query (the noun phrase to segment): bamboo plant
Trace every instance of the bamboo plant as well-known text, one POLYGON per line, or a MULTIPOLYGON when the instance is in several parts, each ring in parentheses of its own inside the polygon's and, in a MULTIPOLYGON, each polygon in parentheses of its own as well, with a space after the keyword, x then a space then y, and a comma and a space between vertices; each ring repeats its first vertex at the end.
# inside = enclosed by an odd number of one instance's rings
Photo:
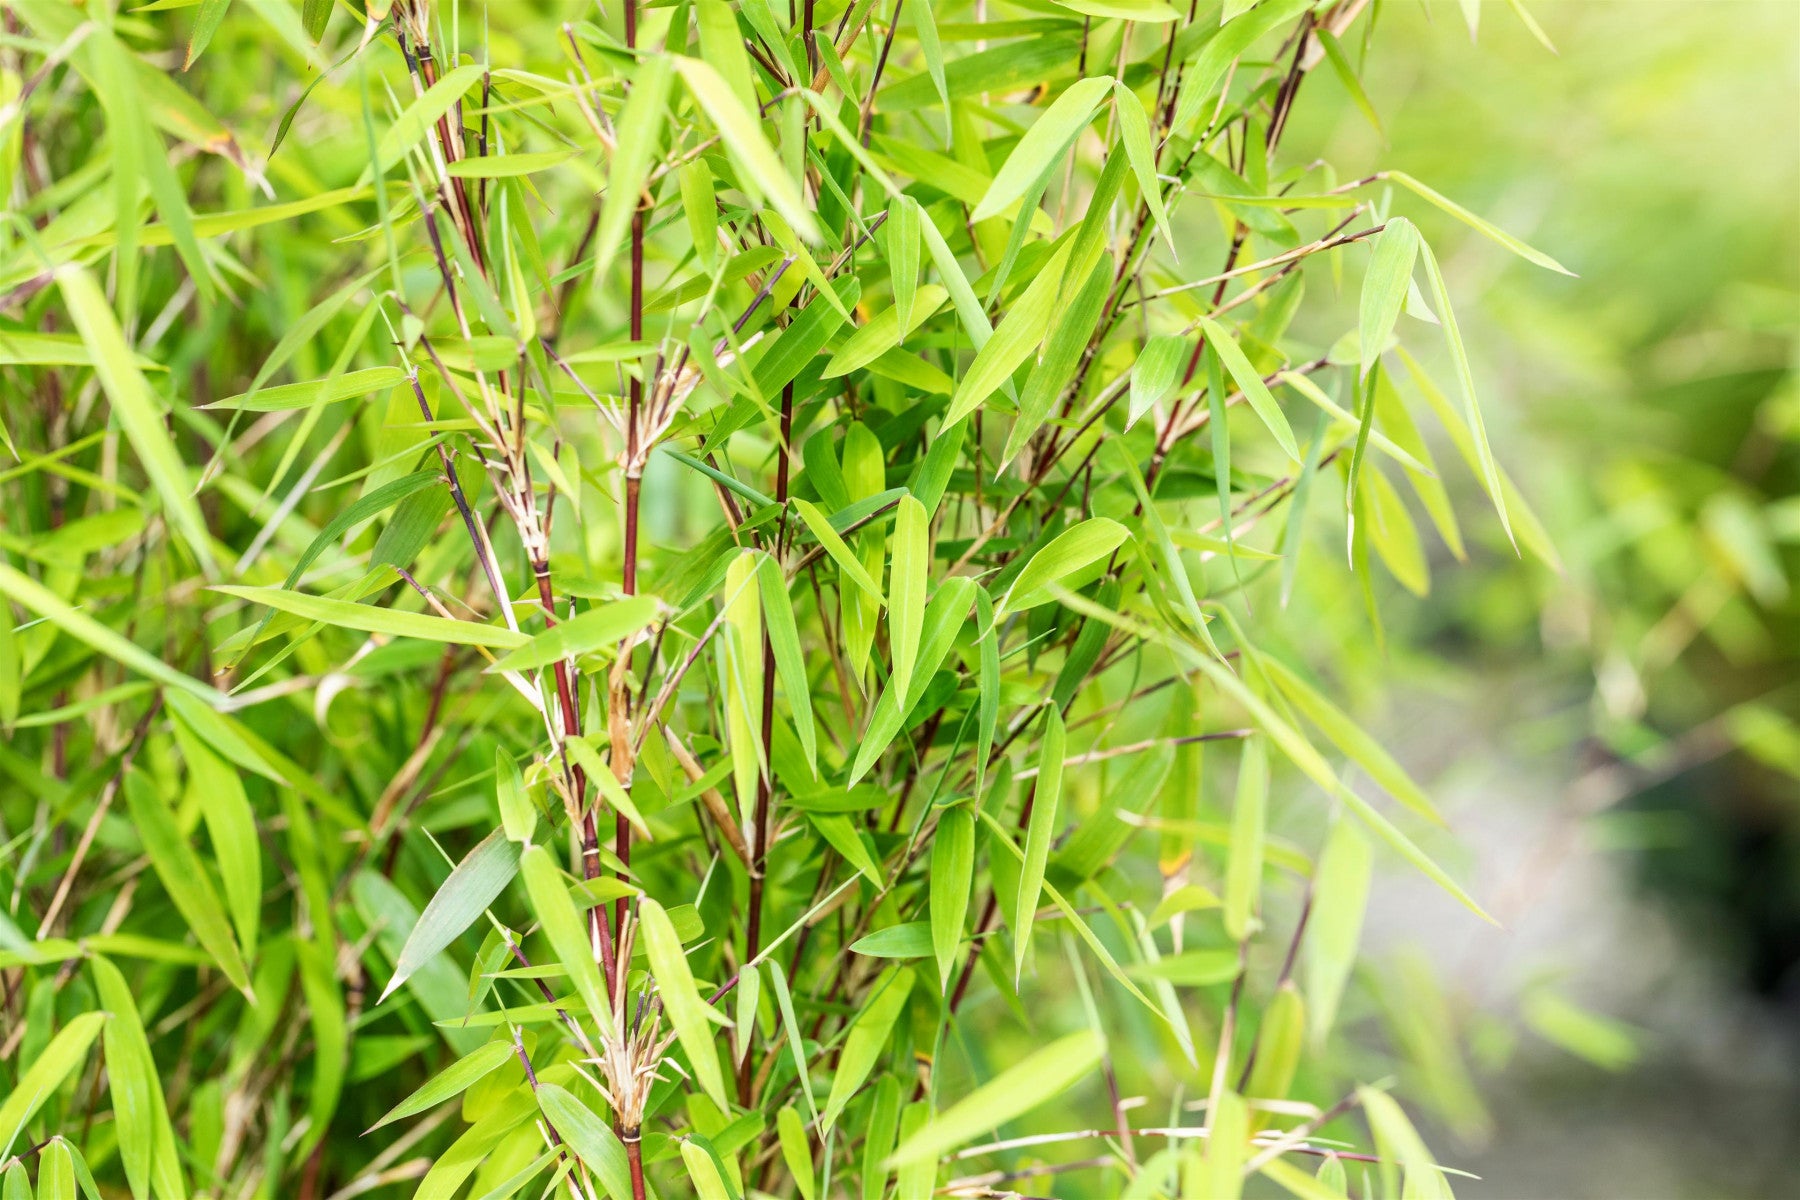
POLYGON ((1547 269, 1559 264, 1397 169, 1353 179, 1287 151, 1290 116, 1313 95, 1374 113, 1359 81, 1381 7, 1358 0, 1031 0, 451 5, 447 0, 208 0, 147 6, 8 0, 0 49, 0 344, 6 468, 1 474, 0 1148, 6 1196, 435 1197, 1090 1195, 1448 1195, 1448 1183, 1349 1017, 1363 905, 1377 854, 1482 910, 1424 847, 1438 812, 1285 632, 1348 595, 1376 638, 1394 587, 1425 592, 1429 534, 1461 558, 1465 533, 1553 561, 1541 528, 1490 450, 1444 272, 1412 217, 1450 218, 1547 269))

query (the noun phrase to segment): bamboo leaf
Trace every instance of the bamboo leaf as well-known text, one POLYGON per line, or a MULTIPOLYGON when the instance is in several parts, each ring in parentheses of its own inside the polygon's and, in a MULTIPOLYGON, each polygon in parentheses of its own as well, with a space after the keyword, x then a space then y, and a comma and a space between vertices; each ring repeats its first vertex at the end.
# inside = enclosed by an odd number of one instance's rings
POLYGON ((638 633, 655 619, 660 603, 655 596, 639 594, 599 605, 566 620, 561 621, 531 638, 528 644, 512 651, 486 669, 491 673, 536 670, 558 662, 607 649, 638 633))
POLYGON ((889 1044, 890 1035, 909 997, 916 978, 910 969, 903 968, 888 971, 871 989, 871 998, 851 1023, 841 1052, 826 1106, 820 1120, 821 1128, 830 1131, 848 1103, 861 1089, 889 1044))
POLYGON ((945 427, 958 423, 987 401, 1038 348, 1044 340, 1055 308, 1069 249, 1066 244, 1057 250, 1011 307, 1000 324, 979 349, 957 389, 944 420, 945 427))
POLYGON ((1053 703, 1045 711, 1043 736, 1039 760, 1039 771, 1034 784, 1015 909, 1017 920, 1015 935, 1015 978, 1021 976, 1039 900, 1052 839, 1056 831, 1061 789, 1066 734, 1060 710, 1053 703))
POLYGON ((1156 169, 1156 158, 1148 122, 1141 103, 1134 92, 1121 79, 1114 86, 1114 109, 1118 119, 1119 135, 1133 173, 1137 180, 1141 197, 1172 256, 1179 258, 1178 246, 1171 230, 1156 169))
POLYGON ((794 726, 810 771, 817 777, 817 752, 815 722, 811 702, 811 686, 804 660, 800 635, 786 581, 775 558, 764 555, 757 566, 765 627, 777 673, 794 716, 794 726))
POLYGON ((500 895, 518 871, 522 848, 499 829, 487 835, 459 862, 432 897, 408 935, 398 957, 394 973, 378 999, 379 1004, 466 930, 500 895))
POLYGON ((760 779, 764 777, 767 747, 763 746, 760 732, 763 698, 763 641, 756 552, 745 550, 733 557, 726 572, 724 608, 726 627, 722 658, 722 672, 728 748, 731 755, 740 818, 748 828, 760 779))
POLYGON ((1574 273, 1549 256, 1538 251, 1467 209, 1462 207, 1405 172, 1396 170, 1387 172, 1387 178, 1407 188, 1438 208, 1520 257, 1546 269, 1573 277, 1574 273))
POLYGON ((109 1018, 106 1013, 89 1012, 71 1019, 19 1077, 11 1092, 0 1104, 0 1154, 10 1155, 21 1148, 20 1137, 29 1121, 43 1105, 85 1061, 89 1049, 109 1018))
POLYGON ((542 846, 528 846, 522 852, 519 863, 533 910, 558 961, 566 971, 603 1037, 611 1036, 614 1029, 612 1008, 581 917, 571 898, 562 873, 542 846))
POLYGON ((227 398, 202 407, 206 409, 232 409, 250 412, 273 412, 308 409, 353 399, 392 388, 407 379, 407 373, 399 367, 384 366, 365 369, 325 379, 260 389, 227 398))
POLYGON ((786 222, 807 241, 817 242, 821 236, 814 217, 753 116, 714 67, 698 59, 674 56, 675 65, 695 98, 713 122, 740 167, 786 222))
POLYGON ((938 968, 941 990, 946 991, 963 935, 968 905, 973 886, 974 844, 974 818, 966 805, 956 805, 942 811, 934 838, 931 861, 929 902, 931 945, 938 968))
POLYGON ((1067 1035, 1033 1052, 950 1107, 901 1144, 888 1161, 889 1166, 903 1167, 912 1162, 939 1159, 944 1153, 1014 1119, 1053 1098, 1092 1073, 1101 1061, 1105 1047, 1099 1035, 1090 1029, 1067 1035))
POLYGON ((810 1147, 802 1120, 798 1112, 790 1105, 781 1107, 777 1116, 778 1137, 784 1161, 799 1193, 803 1200, 816 1200, 816 1185, 810 1147))
POLYGON ((607 187, 596 230, 593 277, 601 280, 609 274, 613 262, 627 235, 633 214, 639 209, 644 186, 662 136, 673 80, 672 59, 653 55, 642 60, 632 78, 632 86, 617 125, 616 147, 608 172, 607 187))
POLYGON ((1224 896, 1224 926, 1228 935, 1240 943, 1252 934, 1260 893, 1263 862, 1263 845, 1266 829, 1266 801, 1268 785, 1267 749, 1259 738, 1249 738, 1244 741, 1233 813, 1233 820, 1224 896))
POLYGON ((1359 315, 1359 331, 1361 354, 1361 375, 1366 377, 1385 346, 1405 301, 1419 244, 1417 229, 1408 221, 1397 217, 1391 219, 1373 241, 1370 261, 1361 292, 1359 315))
POLYGON ((639 902, 639 912, 650 971, 656 981, 665 1010, 696 1077, 706 1095, 723 1109, 729 1104, 711 1030, 711 1021, 729 1024, 700 997, 679 940, 664 908, 654 900, 646 897, 639 902))
POLYGON ((1418 815, 1441 826, 1444 819, 1422 790, 1384 748, 1340 710, 1284 663, 1270 657, 1259 657, 1258 663, 1287 699, 1332 742, 1396 800, 1418 815))
POLYGON ((532 641, 528 636, 510 629, 385 608, 269 587, 218 585, 211 590, 339 628, 445 643, 518 649, 532 641))
POLYGON ((1127 427, 1134 425, 1149 409, 1166 398, 1178 384, 1184 360, 1187 356, 1187 346, 1185 340, 1169 335, 1160 335, 1150 339, 1144 346, 1131 370, 1127 427))
POLYGON ((870 598, 880 603, 887 603, 880 587, 832 527, 826 515, 808 501, 795 497, 791 502, 807 526, 845 576, 859 587, 870 598))
POLYGON ((1064 531, 1032 556, 997 606, 1007 612, 1021 611, 1056 599, 1050 589, 1112 554, 1130 537, 1125 527, 1107 518, 1094 517, 1084 521, 1064 531))
POLYGON ((1464 418, 1481 478, 1510 541, 1517 543, 1508 514, 1505 494, 1476 397, 1473 375, 1457 323, 1451 308, 1447 287, 1434 254, 1428 244, 1421 239, 1418 244, 1419 253, 1463 392, 1465 401, 1464 418))
POLYGON ((1020 198, 1036 179, 1052 165, 1054 159, 1090 120, 1096 107, 1114 85, 1111 77, 1101 76, 1081 80, 1064 91, 1022 137, 1002 166, 971 215, 971 220, 980 221, 1000 215, 1009 205, 1020 198))
POLYGON ((896 689, 901 710, 907 709, 917 661, 926 597, 926 577, 931 557, 929 518, 923 506, 911 495, 901 497, 897 508, 889 575, 889 643, 894 663, 890 686, 896 689))
POLYGON ((154 1182, 159 1195, 181 1194, 183 1187, 162 1086, 131 988, 117 967, 103 957, 95 956, 91 961, 99 1001, 110 1015, 102 1034, 103 1049, 112 1096, 121 1159, 133 1197, 149 1196, 154 1182))
POLYGON ((929 923, 914 921, 886 927, 864 936, 850 945, 851 952, 869 957, 906 959, 926 957, 933 952, 933 929, 929 923))
POLYGON ((539 1082, 535 1092, 538 1105, 553 1126, 581 1160, 592 1170, 611 1197, 631 1196, 629 1164, 625 1149, 618 1137, 604 1122, 571 1093, 553 1082, 539 1082))
POLYGON ((1210 348, 1214 351, 1263 424, 1268 428, 1290 460, 1298 464, 1300 457, 1292 430, 1262 378, 1246 357, 1234 338, 1218 323, 1207 317, 1197 319, 1210 348))
POLYGON ((141 774, 133 771, 126 776, 124 789, 133 823, 160 881, 195 937, 217 963, 232 985, 252 999, 249 977, 225 911, 199 859, 178 828, 172 814, 141 774))
POLYGON ((448 71, 403 110, 381 138, 370 165, 364 172, 359 184, 365 185, 373 178, 384 175, 400 162, 429 132, 439 119, 449 112, 484 75, 487 69, 483 64, 467 63, 448 71))
POLYGON ((229 9, 230 0, 200 0, 199 11, 195 18, 183 66, 184 71, 189 70, 207 47, 229 9))
POLYGON ((117 419, 162 502, 168 521, 181 535, 205 573, 211 578, 215 570, 210 537, 187 478, 187 472, 164 424, 161 408, 125 341, 118 322, 94 278, 85 268, 71 265, 60 270, 56 277, 71 317, 92 358, 95 373, 117 419))
POLYGON ((183 725, 177 724, 177 740, 188 769, 188 794, 199 806, 220 872, 237 939, 247 960, 255 959, 262 901, 262 863, 255 818, 239 776, 183 725))
POLYGON ((1308 1034, 1315 1050, 1324 1046, 1354 964, 1371 880, 1372 851, 1367 840, 1351 821, 1339 820, 1333 823, 1315 871, 1313 913, 1308 937, 1303 945, 1302 971, 1310 999, 1308 1034))
POLYGON ((513 1045, 506 1041, 493 1041, 482 1045, 442 1070, 391 1109, 365 1133, 372 1132, 392 1123, 428 1110, 461 1094, 515 1057, 513 1045))

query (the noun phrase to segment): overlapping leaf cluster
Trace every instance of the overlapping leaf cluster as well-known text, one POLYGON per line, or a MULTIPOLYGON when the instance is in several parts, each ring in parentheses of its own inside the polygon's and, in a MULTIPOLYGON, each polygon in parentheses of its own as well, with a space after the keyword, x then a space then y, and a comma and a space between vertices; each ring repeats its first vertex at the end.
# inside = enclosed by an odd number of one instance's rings
POLYGON ((880 1195, 995 1194, 1041 1173, 1058 1193, 1232 1197, 1256 1174, 1302 1197, 1345 1194, 1344 1156, 1369 1160, 1357 1193, 1444 1194, 1447 1184, 1397 1102, 1346 1070, 1336 1031, 1377 846, 1476 906, 1414 840, 1437 816, 1421 790, 1301 663, 1259 643, 1317 601, 1298 565, 1378 611, 1388 581, 1427 586, 1415 505, 1457 556, 1464 541, 1432 442, 1447 438, 1517 544, 1548 556, 1543 534, 1489 450, 1443 272, 1403 210, 1430 204, 1547 268, 1556 264, 1399 171, 1351 181, 1280 152, 1288 116, 1324 70, 1367 109, 1355 72, 1374 18, 1359 0, 980 4, 689 2, 584 9, 565 22, 526 6, 204 0, 187 12, 17 0, 7 6, 0 298, 7 450, 0 634, 4 1032, 6 1194, 70 1195, 97 1179, 140 1196, 880 1195), (1343 276, 1362 278, 1355 317, 1335 316, 1327 297, 1343 276), (1448 397, 1400 339, 1449 362, 1448 397))

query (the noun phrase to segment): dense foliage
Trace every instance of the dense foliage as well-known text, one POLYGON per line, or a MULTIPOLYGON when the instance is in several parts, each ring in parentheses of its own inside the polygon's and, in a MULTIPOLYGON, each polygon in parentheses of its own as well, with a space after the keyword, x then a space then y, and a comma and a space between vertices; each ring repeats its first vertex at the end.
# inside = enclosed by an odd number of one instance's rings
MULTIPOLYGON (((1 117, 0 368, 5 378, 0 647, 0 858, 5 1194, 177 1196, 836 1195, 1237 1195, 1248 1179, 1301 1196, 1448 1193, 1377 1055, 1339 1027, 1376 1004, 1351 978, 1373 856, 1392 855, 1481 911, 1420 843, 1439 819, 1424 791, 1342 709, 1286 632, 1353 603, 1378 648, 1385 596, 1428 589, 1426 535, 1463 556, 1465 527, 1553 563, 1545 533, 1491 451, 1439 258, 1405 213, 1441 213, 1546 269, 1559 265, 1401 171, 1353 179, 1281 153, 1290 115, 1322 72, 1373 122, 1356 71, 1380 37, 1362 0, 914 4, 705 1, 550 10, 245 0, 115 11, 101 1, 8 0, 1 117), (1456 473, 1492 503, 1459 519, 1444 480, 1456 473)), ((1467 1081, 1421 986, 1393 1023, 1444 1109, 1467 1081)))

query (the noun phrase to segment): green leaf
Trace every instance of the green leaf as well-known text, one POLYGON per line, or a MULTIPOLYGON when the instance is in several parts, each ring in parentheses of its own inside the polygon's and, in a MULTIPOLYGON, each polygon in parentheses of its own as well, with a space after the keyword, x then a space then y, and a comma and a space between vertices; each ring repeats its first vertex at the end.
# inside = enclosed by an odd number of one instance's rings
POLYGON ((1067 263, 1069 248, 1066 243, 1052 254, 1028 287, 1011 306, 1001 324, 981 346, 958 387, 942 423, 947 427, 964 419, 993 395, 1042 344, 1056 309, 1064 269, 1067 263))
POLYGON ((1362 376, 1366 377, 1385 346, 1405 301, 1420 240, 1416 228, 1404 218, 1395 217, 1389 220, 1381 233, 1373 241, 1370 261, 1361 292, 1359 314, 1359 330, 1362 376))
POLYGON ((911 495, 901 497, 897 508, 889 571, 889 639, 893 668, 890 686, 896 689, 900 708, 909 708, 909 690, 913 685, 926 598, 926 579, 931 560, 930 519, 923 506, 911 495))
POLYGON ((712 65, 695 58, 673 56, 674 63, 695 98, 714 124, 738 165, 787 223, 807 241, 817 242, 821 236, 812 212, 763 133, 760 123, 712 65))
POLYGON ((1203 1182, 1198 1193, 1212 1200, 1237 1200, 1242 1194, 1244 1165, 1246 1160, 1249 1134, 1249 1113, 1244 1101, 1234 1090, 1215 1090, 1209 1118, 1210 1133, 1205 1145, 1204 1165, 1201 1173, 1203 1182))
POLYGON ((270 587, 217 585, 212 590, 339 628, 445 643, 518 649, 532 641, 527 635, 505 628, 386 608, 270 587))
POLYGON ((1409 189, 1438 208, 1524 259, 1549 270, 1573 277, 1574 273, 1549 256, 1533 248, 1432 189, 1404 171, 1391 170, 1386 173, 1388 179, 1409 189))
POLYGON ((789 1050, 808 1109, 816 1123, 819 1117, 813 1092, 811 1077, 803 1065, 806 1060, 805 1049, 786 976, 778 961, 770 959, 766 964, 770 984, 780 1012, 789 1050))
POLYGON ((778 1137, 784 1161, 802 1200, 816 1200, 816 1185, 811 1150, 803 1122, 798 1112, 791 1105, 780 1108, 777 1118, 778 1137))
POLYGON ((1227 949, 1186 950, 1135 965, 1130 972, 1134 977, 1163 980, 1172 984, 1189 987, 1207 987, 1231 981, 1241 973, 1239 951, 1227 949))
POLYGON ((958 804, 942 811, 934 836, 930 873, 929 903, 931 946, 938 968, 941 990, 947 992, 950 975, 955 968, 973 886, 974 844, 974 817, 966 805, 958 804))
POLYGON ((169 896, 198 941, 216 962, 232 984, 254 1001, 246 968, 219 898, 192 847, 177 826, 173 815, 140 772, 127 773, 124 787, 132 822, 154 869, 169 896))
POLYGON ((226 398, 202 407, 206 409, 233 409, 250 412, 272 412, 307 409, 353 399, 392 388, 408 379, 408 373, 399 367, 383 366, 356 371, 320 380, 259 389, 226 398))
POLYGON ((57 271, 57 280, 72 320, 92 356, 95 374, 126 436, 162 502, 166 518, 181 535, 209 579, 215 572, 210 536, 187 477, 187 471, 165 425, 161 407, 128 346, 116 318, 90 271, 72 264, 57 271))
POLYGON ((672 59, 661 55, 642 58, 634 74, 626 103, 618 118, 615 145, 595 238, 593 279, 606 279, 630 227, 632 215, 638 210, 648 174, 660 142, 673 81, 672 59))
POLYGON ((897 346, 917 324, 934 314, 942 305, 949 292, 938 284, 926 284, 916 288, 910 299, 912 310, 911 317, 903 321, 901 307, 897 300, 894 307, 883 310, 852 333, 829 361, 824 372, 824 378, 837 378, 868 366, 897 346))
POLYGON ((732 1193, 728 1190, 717 1163, 709 1152, 690 1137, 679 1140, 680 1154, 697 1200, 732 1200, 732 1193))
POLYGON ((1309 1037, 1315 1049, 1323 1049, 1354 964, 1371 880, 1372 854, 1368 841, 1351 821, 1339 820, 1334 822, 1318 861, 1314 879, 1313 907, 1308 935, 1303 944, 1302 972, 1310 1002, 1309 1037))
POLYGON ((219 865, 226 900, 244 957, 252 961, 256 955, 262 899, 262 862, 255 818, 239 776, 182 724, 177 724, 177 736, 188 771, 188 795, 198 805, 206 824, 215 860, 219 865))
POLYGON ((536 813, 528 796, 522 775, 512 755, 501 745, 495 750, 495 766, 497 801, 504 834, 510 842, 529 843, 536 826, 536 813))
POLYGON ((1621 1072, 1635 1064, 1640 1054, 1637 1033, 1627 1025, 1582 1009, 1549 989, 1539 988, 1526 995, 1521 1011, 1526 1023, 1535 1033, 1572 1054, 1608 1071, 1621 1072))
POLYGON ((196 15, 182 69, 189 70, 207 47, 229 9, 230 0, 200 0, 199 11, 196 15))
MULTIPOLYGON (((1282 1100, 1288 1097, 1304 1043, 1305 1005, 1297 989, 1290 980, 1281 985, 1265 1010, 1257 1037, 1255 1057, 1244 1091, 1247 1097, 1268 1100, 1282 1100)), ((1266 1123, 1266 1119, 1259 1117, 1253 1120, 1253 1128, 1266 1123)))
POLYGON ((822 1129, 830 1131, 848 1103, 861 1089, 890 1043, 890 1035, 914 987, 915 977, 911 969, 902 968, 888 971, 873 987, 871 997, 849 1027, 820 1124, 822 1129))
POLYGON ((997 606, 1007 612, 1019 612, 1056 599, 1050 589, 1110 555, 1129 539, 1129 532, 1116 521, 1097 517, 1083 521, 1061 533, 1032 556, 997 606))
POLYGON ((879 584, 864 568, 855 555, 833 529, 828 518, 814 504, 795 496, 791 502, 807 526, 845 576, 873 600, 882 603, 886 602, 879 584))
POLYGON ((944 1153, 1010 1121, 1052 1099, 1077 1082, 1091 1075, 1102 1059, 1105 1046, 1099 1034, 1089 1028, 1061 1038, 1033 1052, 944 1111, 903 1142, 887 1162, 890 1167, 903 1167, 912 1162, 938 1160, 944 1153))
POLYGON ((0 1155, 9 1155, 25 1147, 19 1140, 30 1120, 42 1106, 85 1061, 89 1049, 109 1018, 107 1013, 89 1012, 71 1019, 18 1078, 7 1097, 0 1104, 0 1155))
POLYGON ((373 162, 364 172, 358 184, 366 184, 377 175, 384 175, 396 165, 420 142, 425 139, 438 120, 450 111, 487 72, 487 66, 476 63, 467 63, 446 72, 431 86, 404 109, 380 139, 373 162))
POLYGON ((528 644, 511 652, 487 668, 489 672, 526 671, 553 665, 557 662, 607 649, 632 636, 655 620, 660 601, 653 595, 634 595, 597 606, 555 625, 532 637, 528 644))
POLYGON ((809 768, 817 776, 817 752, 814 716, 811 704, 811 685, 804 661, 802 644, 788 588, 779 563, 772 557, 765 555, 758 561, 759 591, 763 606, 764 626, 782 688, 794 715, 794 726, 809 768))
POLYGON ((1199 317, 1197 323, 1206 336, 1208 345, 1217 353, 1222 363, 1259 418, 1274 436, 1290 460, 1299 464, 1300 457, 1292 430, 1261 376, 1246 357, 1234 338, 1218 323, 1207 317, 1199 317))
POLYGON ((575 907, 562 873, 543 846, 535 845, 524 849, 520 859, 520 867, 533 910, 556 957, 570 978, 603 1037, 612 1037, 614 1029, 612 1007, 581 915, 575 907))
POLYGON ((1271 657, 1260 656, 1257 663, 1294 707, 1323 732, 1325 736, 1396 800, 1419 816, 1441 826, 1444 819, 1423 791, 1377 741, 1360 728, 1345 714, 1285 664, 1271 657))
POLYGON ((1378 136, 1385 140, 1385 132, 1377 112, 1363 87, 1338 38, 1325 28, 1319 26, 1314 28, 1313 33, 1338 77, 1360 112, 1370 124, 1378 136))
MULTIPOLYGON (((76 1160, 69 1144, 59 1136, 40 1152, 37 1183, 39 1200, 76 1200, 78 1178, 76 1160)), ((78 1167, 83 1195, 88 1200, 100 1200, 100 1194, 84 1162, 78 1167)))
POLYGON ((930 923, 915 921, 886 927, 860 938, 849 947, 852 952, 870 957, 904 959, 925 957, 933 953, 933 931, 930 923))
POLYGON ((1234 805, 1230 847, 1223 901, 1223 920, 1227 935, 1241 942, 1253 932, 1262 876, 1268 782, 1267 749, 1261 739, 1252 737, 1244 740, 1234 805))
POLYGON ((726 571, 724 605, 725 627, 721 650, 723 661, 723 703, 725 710, 728 748, 730 752, 740 817, 747 828, 750 823, 759 780, 765 776, 767 747, 763 745, 760 731, 763 687, 763 641, 756 552, 746 549, 733 556, 726 571))
POLYGON ((616 811, 626 817, 641 838, 651 841, 652 835, 641 813, 605 759, 600 756, 591 741, 582 737, 567 737, 564 742, 564 747, 572 759, 584 770, 599 792, 616 811))
POLYGON ((91 958, 98 998, 111 1017, 103 1032, 102 1040, 118 1135, 120 1156, 134 1198, 149 1196, 153 1184, 159 1196, 185 1193, 166 1102, 148 1040, 129 984, 116 966, 101 956, 91 958))
POLYGON ((711 1021, 730 1024, 700 997, 677 934, 662 906, 647 896, 639 902, 638 911, 651 974, 655 978, 664 1008, 688 1059, 694 1075, 708 1097, 723 1110, 730 1107, 711 1029, 711 1021))
POLYGON ((1015 933, 1015 978, 1021 977, 1040 896, 1051 843, 1057 828, 1066 735, 1060 710, 1052 704, 1046 708, 1038 774, 1035 779, 1015 907, 1017 926, 1015 933))
POLYGON ((1464 415, 1481 477, 1509 540, 1517 545, 1507 510, 1506 497, 1476 397, 1473 375, 1462 338, 1450 304, 1447 288, 1435 256, 1428 244, 1421 240, 1417 246, 1463 392, 1465 403, 1464 415))
POLYGON ((551 1082, 540 1082, 536 1089, 537 1103, 559 1135, 597 1177, 609 1196, 622 1199, 632 1194, 627 1153, 618 1136, 587 1106, 565 1089, 551 1082))
POLYGON ((499 896, 518 871, 522 849, 518 843, 507 839, 503 830, 496 830, 487 835, 456 865, 421 913, 398 956, 394 973, 377 1001, 384 1001, 421 967, 462 934, 499 896))
POLYGON ((459 1095, 515 1057, 514 1047, 506 1040, 485 1043, 442 1070, 391 1109, 364 1133, 372 1132, 394 1122, 423 1112, 459 1095))
POLYGON ((876 887, 883 887, 885 883, 880 867, 857 829, 846 816, 841 814, 807 811, 807 818, 828 844, 853 867, 859 871, 876 887))
POLYGON ((889 263, 889 272, 893 295, 897 338, 902 338, 912 330, 921 316, 935 310, 936 304, 926 304, 923 314, 918 310, 921 212, 916 200, 903 195, 890 200, 884 232, 883 247, 889 263))
POLYGON ((1169 335, 1159 335, 1146 342, 1131 370, 1127 428, 1131 427, 1152 407, 1166 398, 1179 382, 1184 361, 1188 355, 1187 343, 1184 339, 1169 335))
POLYGON ((1215 92, 1236 59, 1258 40, 1279 26, 1298 19, 1313 5, 1313 0, 1268 0, 1256 8, 1235 16, 1203 44, 1183 77, 1181 95, 1171 129, 1182 130, 1199 113, 1212 111, 1217 99, 1215 92))
POLYGON ((1178 258, 1178 245, 1171 230, 1162 197, 1161 184, 1156 171, 1156 156, 1147 119, 1141 103, 1134 92, 1121 79, 1114 86, 1114 110, 1117 115, 1120 141, 1124 148, 1133 173, 1137 180, 1141 196, 1172 257, 1178 258))
POLYGON ((331 0, 304 0, 302 15, 302 23, 308 37, 316 44, 321 40, 328 25, 332 7, 331 0))
POLYGON ((1091 119, 1095 108, 1113 86, 1112 77, 1100 76, 1080 80, 1062 93, 1018 142, 970 216, 972 221, 981 221, 999 215, 1023 195, 1036 179, 1047 171, 1056 157, 1091 119))

